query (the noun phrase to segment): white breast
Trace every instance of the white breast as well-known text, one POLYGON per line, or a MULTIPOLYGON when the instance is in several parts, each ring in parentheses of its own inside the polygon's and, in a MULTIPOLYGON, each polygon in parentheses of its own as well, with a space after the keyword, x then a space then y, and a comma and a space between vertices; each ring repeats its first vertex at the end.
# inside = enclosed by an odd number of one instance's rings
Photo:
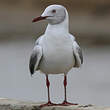
POLYGON ((47 36, 49 37, 44 36, 42 40, 43 40, 42 46, 43 48, 43 57, 40 64, 40 70, 45 73, 48 74, 66 73, 67 72, 73 67, 75 61, 74 60, 72 46, 72 42, 70 38, 66 36, 56 36, 52 35, 54 36, 47 36))

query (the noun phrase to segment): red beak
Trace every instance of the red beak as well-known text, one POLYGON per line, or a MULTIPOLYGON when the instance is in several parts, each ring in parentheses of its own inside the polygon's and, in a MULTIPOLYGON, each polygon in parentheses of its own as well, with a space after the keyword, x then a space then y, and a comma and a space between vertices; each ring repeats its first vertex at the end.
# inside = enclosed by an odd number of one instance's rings
POLYGON ((31 21, 34 22, 35 22, 46 19, 48 17, 46 16, 42 17, 42 16, 35 18, 31 21))

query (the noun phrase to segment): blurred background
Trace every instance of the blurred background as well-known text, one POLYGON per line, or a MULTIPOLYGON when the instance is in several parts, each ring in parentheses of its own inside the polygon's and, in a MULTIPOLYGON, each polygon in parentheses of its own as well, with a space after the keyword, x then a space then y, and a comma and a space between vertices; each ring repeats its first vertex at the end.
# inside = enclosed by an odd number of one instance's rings
MULTIPOLYGON (((43 101, 47 101, 47 94, 45 82, 45 75, 41 74, 38 72, 31 78, 30 73, 28 67, 30 55, 35 41, 38 37, 44 33, 47 23, 44 21, 32 24, 32 20, 33 18, 40 15, 48 5, 53 4, 59 4, 64 5, 67 9, 69 13, 70 21, 70 32, 75 36, 77 41, 82 48, 84 57, 84 63, 80 69, 73 69, 69 72, 68 77, 68 85, 67 90, 68 100, 74 102, 74 103, 89 104, 103 105, 110 106, 110 1, 108 0, 0 0, 0 97, 12 98, 22 100, 30 100, 38 102, 43 101)), ((63 75, 50 75, 49 78, 51 82, 51 100, 57 103, 63 101, 63 75)))

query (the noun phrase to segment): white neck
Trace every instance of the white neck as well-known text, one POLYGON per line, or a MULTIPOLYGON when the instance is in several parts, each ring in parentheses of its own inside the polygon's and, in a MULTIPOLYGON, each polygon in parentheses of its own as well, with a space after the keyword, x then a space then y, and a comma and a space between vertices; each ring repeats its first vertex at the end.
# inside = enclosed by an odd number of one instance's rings
POLYGON ((64 31, 62 32, 69 32, 69 25, 68 18, 69 20, 68 13, 66 10, 66 16, 64 21, 58 24, 52 25, 53 24, 48 24, 47 28, 46 29, 45 33, 49 33, 54 31, 58 32, 62 31, 60 32, 64 31))

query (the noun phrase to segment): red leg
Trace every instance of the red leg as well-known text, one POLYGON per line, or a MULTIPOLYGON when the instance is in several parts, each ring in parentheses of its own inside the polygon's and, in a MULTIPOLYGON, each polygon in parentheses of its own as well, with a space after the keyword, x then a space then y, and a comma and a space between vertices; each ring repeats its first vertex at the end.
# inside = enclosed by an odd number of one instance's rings
POLYGON ((48 102, 45 104, 40 105, 40 107, 51 106, 65 106, 74 105, 78 105, 73 103, 67 102, 66 90, 67 82, 67 78, 65 74, 64 77, 64 96, 65 94, 64 98, 65 96, 63 103, 59 104, 55 104, 50 101, 50 90, 49 92, 50 83, 48 79, 48 75, 46 75, 46 84, 48 92, 48 102))
POLYGON ((40 105, 40 107, 51 106, 53 106, 57 104, 53 104, 50 100, 50 90, 49 92, 50 83, 48 77, 48 75, 46 75, 46 83, 48 95, 48 102, 45 104, 40 105))
POLYGON ((67 100, 66 92, 67 82, 67 78, 65 74, 64 76, 64 102, 68 101, 67 100))
POLYGON ((50 83, 48 77, 48 75, 46 75, 46 82, 47 88, 48 92, 47 90, 48 94, 48 103, 52 102, 50 100, 50 90, 49 92, 50 83))
POLYGON ((67 77, 68 76, 64 75, 64 100, 62 104, 59 104, 63 106, 74 105, 78 105, 76 104, 75 104, 68 102, 67 101, 66 89, 67 85, 67 77))

